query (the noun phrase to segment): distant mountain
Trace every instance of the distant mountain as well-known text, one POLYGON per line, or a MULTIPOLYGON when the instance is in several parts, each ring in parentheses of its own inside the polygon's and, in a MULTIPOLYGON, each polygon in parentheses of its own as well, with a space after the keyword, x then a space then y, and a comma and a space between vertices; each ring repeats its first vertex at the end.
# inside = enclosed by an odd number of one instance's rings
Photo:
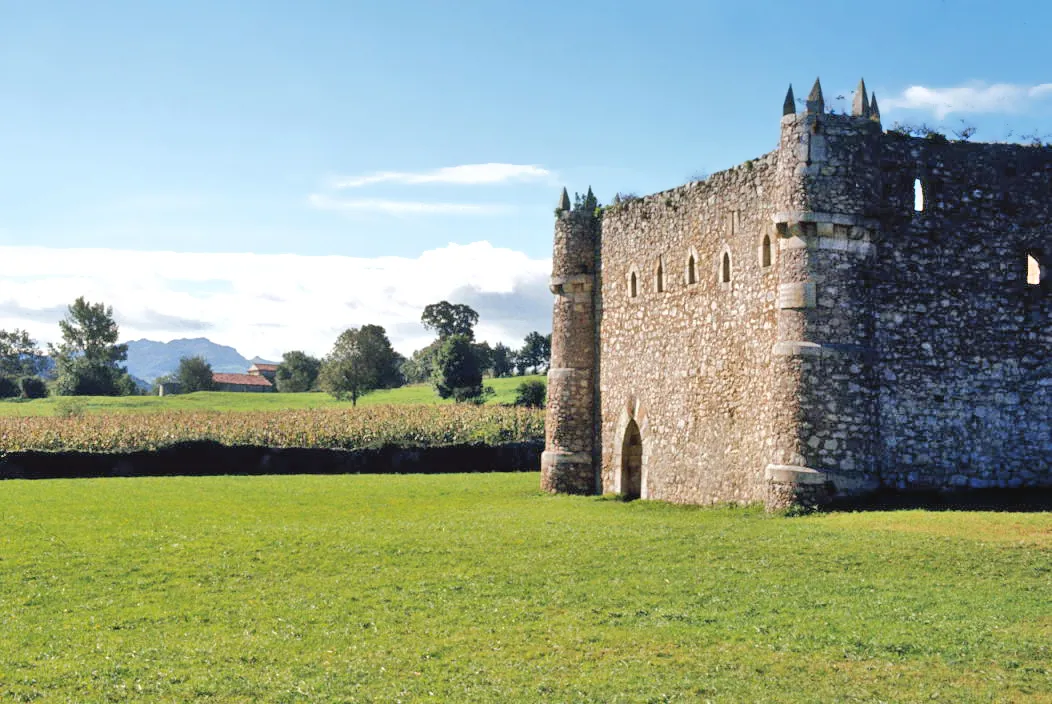
POLYGON ((128 342, 127 370, 134 376, 151 381, 158 377, 177 371, 180 359, 184 357, 200 356, 210 363, 214 372, 235 373, 244 373, 252 363, 240 354, 235 348, 218 344, 204 338, 180 339, 165 343, 144 339, 128 342))
POLYGON ((269 360, 256 356, 249 360, 250 364, 280 364, 280 361, 275 361, 269 360))

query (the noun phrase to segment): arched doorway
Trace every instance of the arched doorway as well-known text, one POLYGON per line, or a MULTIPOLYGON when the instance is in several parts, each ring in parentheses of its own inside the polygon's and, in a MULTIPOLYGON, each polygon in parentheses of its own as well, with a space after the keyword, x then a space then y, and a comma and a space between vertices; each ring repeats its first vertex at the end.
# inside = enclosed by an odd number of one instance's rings
POLYGON ((639 428, 635 420, 631 420, 626 429, 622 445, 621 460, 621 474, 620 483, 621 493, 624 498, 629 500, 641 498, 642 472, 642 441, 639 428))

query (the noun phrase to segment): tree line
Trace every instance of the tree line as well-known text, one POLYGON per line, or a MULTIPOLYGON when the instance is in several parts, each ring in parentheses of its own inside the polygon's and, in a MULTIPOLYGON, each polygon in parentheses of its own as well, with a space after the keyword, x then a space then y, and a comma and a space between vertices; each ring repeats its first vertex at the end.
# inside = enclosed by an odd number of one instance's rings
MULTIPOLYGON (((480 402, 487 394, 483 381, 484 376, 500 377, 547 371, 551 350, 551 336, 533 332, 527 335, 520 349, 515 350, 501 343, 491 346, 487 342, 476 343, 474 329, 479 319, 478 313, 469 306, 441 301, 426 306, 421 316, 423 326, 436 335, 435 341, 406 358, 393 349, 382 326, 370 324, 344 331, 336 341, 329 355, 320 360, 301 351, 285 352, 276 372, 276 390, 283 392, 325 391, 337 398, 350 400, 354 405, 360 397, 374 390, 399 387, 405 384, 431 383, 440 397, 462 402, 480 402)), ((537 397, 535 388, 530 398, 537 397)))
POLYGON ((139 392, 138 386, 121 363, 127 359, 127 345, 118 343, 119 329, 113 317, 113 309, 101 303, 92 304, 80 296, 67 309, 65 316, 59 323, 61 342, 58 346, 49 344, 46 355, 25 330, 0 331, 0 397, 42 398, 53 392, 61 396, 93 395, 108 396, 131 395, 139 392), (50 386, 42 379, 45 373, 53 374, 54 380, 50 386))
MULTIPOLYGON (((431 383, 440 397, 463 402, 481 402, 488 393, 482 382, 484 376, 500 377, 547 371, 551 350, 551 336, 531 331, 518 349, 476 341, 474 330, 480 315, 469 306, 442 301, 426 306, 420 318, 424 327, 435 334, 435 340, 407 358, 393 349, 383 326, 369 324, 344 330, 324 359, 297 350, 284 353, 274 381, 279 392, 325 391, 339 399, 356 400, 372 391, 416 383, 431 383)), ((123 363, 127 358, 127 345, 119 343, 119 329, 110 306, 78 298, 69 307, 59 326, 61 342, 43 351, 25 330, 0 331, 0 397, 40 398, 52 393, 64 396, 92 395, 111 396, 141 393, 123 363), (50 384, 44 381, 44 375, 54 377, 50 384)), ((181 358, 177 372, 154 382, 178 381, 184 393, 214 390, 213 369, 203 357, 181 358)), ((526 394, 531 405, 544 390, 533 388, 526 394)))

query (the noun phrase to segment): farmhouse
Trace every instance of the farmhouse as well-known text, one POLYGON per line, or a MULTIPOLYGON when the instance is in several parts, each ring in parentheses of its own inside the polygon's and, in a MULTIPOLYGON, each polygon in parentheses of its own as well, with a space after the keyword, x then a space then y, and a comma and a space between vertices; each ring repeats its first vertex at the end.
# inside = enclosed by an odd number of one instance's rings
POLYGON ((937 134, 922 138, 882 128, 877 100, 860 82, 850 115, 828 112, 817 80, 800 113, 791 88, 784 103, 777 149, 740 166, 653 196, 621 202, 598 212, 571 205, 565 189, 557 209, 551 287, 555 299, 542 486, 551 492, 610 493, 688 503, 763 501, 773 508, 890 488, 900 490, 1052 486, 1052 298, 1048 270, 1052 249, 1052 147, 952 142, 937 134))
POLYGON ((274 385, 264 376, 257 374, 214 373, 212 377, 218 391, 253 392, 269 392, 274 391, 274 385))
POLYGON ((249 375, 256 376, 260 376, 265 378, 273 384, 275 382, 278 365, 276 364, 260 363, 255 363, 250 366, 247 372, 249 375))

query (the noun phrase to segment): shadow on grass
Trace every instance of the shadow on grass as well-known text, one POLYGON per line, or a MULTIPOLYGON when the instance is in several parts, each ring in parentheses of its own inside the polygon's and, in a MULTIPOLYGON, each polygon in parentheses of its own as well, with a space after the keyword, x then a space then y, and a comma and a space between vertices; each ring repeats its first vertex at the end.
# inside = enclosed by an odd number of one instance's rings
POLYGON ((921 509, 932 511, 1052 512, 1052 488, 1020 488, 1016 489, 974 489, 947 491, 932 490, 924 491, 917 490, 909 491, 883 490, 859 497, 839 497, 819 509, 823 512, 840 511, 879 511, 921 509))

